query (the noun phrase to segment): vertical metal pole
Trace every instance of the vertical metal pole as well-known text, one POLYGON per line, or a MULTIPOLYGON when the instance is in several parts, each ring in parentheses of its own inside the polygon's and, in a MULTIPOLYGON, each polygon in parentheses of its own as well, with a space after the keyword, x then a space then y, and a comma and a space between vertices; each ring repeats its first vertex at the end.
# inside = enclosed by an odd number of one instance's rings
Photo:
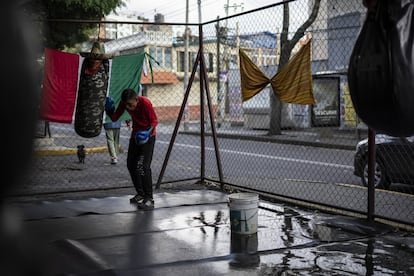
MULTIPOLYGON (((205 77, 201 68, 201 64, 199 61, 200 79, 200 119, 201 133, 200 137, 201 141, 200 140, 201 150, 201 174, 200 176, 202 183, 205 179, 205 125, 204 120, 205 122, 204 114, 205 110, 204 109, 204 77, 205 77)), ((199 24, 199 51, 200 61, 203 56, 203 31, 202 26, 203 25, 199 24)))
POLYGON ((177 135, 179 126, 184 113, 184 110, 187 103, 192 84, 194 80, 197 66, 199 64, 200 58, 200 50, 197 55, 195 63, 192 72, 184 97, 180 110, 176 123, 170 142, 161 170, 161 171, 156 184, 156 189, 158 189, 159 188, 169 159, 175 139, 177 135))
POLYGON ((216 49, 217 53, 217 62, 216 60, 217 66, 217 115, 218 121, 216 126, 221 127, 221 116, 222 118, 221 110, 220 105, 221 107, 221 86, 220 77, 221 69, 221 65, 220 58, 221 60, 220 53, 220 42, 221 38, 220 29, 220 24, 219 17, 217 17, 216 31, 217 41, 216 49))
POLYGON ((220 183, 221 185, 221 189, 223 189, 223 176, 221 162, 220 153, 218 145, 217 136, 214 119, 213 110, 211 102, 211 96, 210 92, 209 87, 207 72, 205 64, 205 60, 203 55, 201 55, 200 66, 201 70, 201 74, 203 77, 206 90, 206 93, 208 108, 210 118, 210 122, 215 150, 217 166, 218 170, 220 183))
POLYGON ((367 220, 370 221, 374 221, 375 211, 375 174, 376 154, 375 131, 370 128, 368 130, 368 192, 367 199, 368 203, 367 210, 367 220))
MULTIPOLYGON (((189 0, 186 0, 186 19, 185 17, 186 22, 184 38, 185 39, 184 60, 184 81, 183 79, 184 85, 184 91, 186 91, 187 90, 188 82, 189 60, 188 52, 189 44, 189 28, 187 24, 188 24, 189 16, 189 0)), ((184 130, 188 130, 189 126, 189 110, 187 102, 184 108, 184 130)))
POLYGON ((198 22, 200 25, 202 20, 201 9, 201 0, 197 0, 198 6, 198 22))

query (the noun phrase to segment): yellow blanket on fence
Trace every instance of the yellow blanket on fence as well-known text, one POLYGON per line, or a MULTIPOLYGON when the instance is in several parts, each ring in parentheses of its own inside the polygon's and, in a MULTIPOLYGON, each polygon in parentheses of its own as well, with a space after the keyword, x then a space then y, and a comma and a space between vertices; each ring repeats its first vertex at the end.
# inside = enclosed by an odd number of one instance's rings
POLYGON ((276 96, 282 101, 289 103, 302 104, 315 104, 312 79, 310 55, 310 42, 304 44, 298 52, 275 76, 270 79, 255 65, 243 50, 239 49, 241 84, 241 89, 243 102, 246 101, 258 93, 270 83, 276 96))

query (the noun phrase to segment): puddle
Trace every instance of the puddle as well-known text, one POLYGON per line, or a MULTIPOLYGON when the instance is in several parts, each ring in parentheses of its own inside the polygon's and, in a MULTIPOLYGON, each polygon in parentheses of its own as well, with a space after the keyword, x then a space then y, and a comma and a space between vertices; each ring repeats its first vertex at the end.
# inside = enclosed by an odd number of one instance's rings
POLYGON ((364 241, 336 243, 309 248, 286 250, 278 254, 260 255, 261 260, 258 275, 414 275, 413 252, 405 250, 400 250, 395 247, 387 248, 382 244, 374 239, 362 240, 364 241))
POLYGON ((316 223, 310 223, 308 229, 304 229, 308 234, 309 232, 309 237, 317 240, 321 242, 331 242, 348 240, 352 240, 357 238, 361 236, 355 234, 346 232, 339 228, 336 228, 330 227, 326 225, 322 222, 318 222, 316 223))
POLYGON ((390 227, 354 218, 326 215, 303 211, 297 211, 291 208, 284 207, 275 211, 259 209, 258 231, 254 234, 237 234, 232 232, 228 209, 208 210, 201 212, 191 212, 178 214, 170 217, 166 221, 170 229, 174 224, 176 231, 169 231, 169 235, 182 242, 196 254, 201 247, 200 254, 211 254, 208 256, 217 256, 222 262, 227 262, 229 271, 249 271, 254 275, 385 275, 414 275, 414 236, 406 233, 399 233, 390 227))

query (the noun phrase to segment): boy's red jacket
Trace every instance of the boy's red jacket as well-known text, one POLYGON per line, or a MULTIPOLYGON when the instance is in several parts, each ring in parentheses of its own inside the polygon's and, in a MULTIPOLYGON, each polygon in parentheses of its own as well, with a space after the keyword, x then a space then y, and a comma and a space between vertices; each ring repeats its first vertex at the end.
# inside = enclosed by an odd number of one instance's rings
POLYGON ((117 121, 124 112, 126 111, 130 114, 132 122, 133 122, 132 126, 132 130, 131 137, 135 137, 137 131, 142 130, 146 130, 152 126, 153 130, 151 136, 156 136, 156 128, 158 121, 156 113, 153 107, 151 101, 147 97, 141 96, 137 96, 138 103, 135 109, 131 111, 131 110, 126 109, 126 105, 121 101, 118 106, 114 113, 109 116, 112 121, 117 121))

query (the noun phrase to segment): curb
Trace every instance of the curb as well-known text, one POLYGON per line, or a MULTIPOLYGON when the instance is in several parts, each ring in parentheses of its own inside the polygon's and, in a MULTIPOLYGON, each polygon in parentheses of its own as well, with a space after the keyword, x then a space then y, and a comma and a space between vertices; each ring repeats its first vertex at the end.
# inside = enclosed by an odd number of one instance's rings
MULTIPOLYGON (((280 138, 267 136, 249 136, 236 134, 222 133, 217 133, 217 137, 222 138, 233 139, 246 140, 263 142, 267 142, 285 144, 299 145, 306 146, 318 147, 327 148, 347 150, 355 150, 355 145, 349 145, 334 143, 323 142, 317 141, 312 141, 289 139, 280 138)), ((202 134, 198 131, 181 131, 180 134, 200 136, 202 134)), ((212 136, 212 133, 208 132, 204 134, 207 136, 212 136)))
MULTIPOLYGON (((39 149, 34 151, 35 155, 40 156, 45 156, 64 155, 77 154, 77 149, 75 148, 62 148, 58 149, 39 149)), ((86 153, 97 153, 108 152, 108 151, 107 147, 96 147, 92 148, 87 148, 85 149, 86 153)))

